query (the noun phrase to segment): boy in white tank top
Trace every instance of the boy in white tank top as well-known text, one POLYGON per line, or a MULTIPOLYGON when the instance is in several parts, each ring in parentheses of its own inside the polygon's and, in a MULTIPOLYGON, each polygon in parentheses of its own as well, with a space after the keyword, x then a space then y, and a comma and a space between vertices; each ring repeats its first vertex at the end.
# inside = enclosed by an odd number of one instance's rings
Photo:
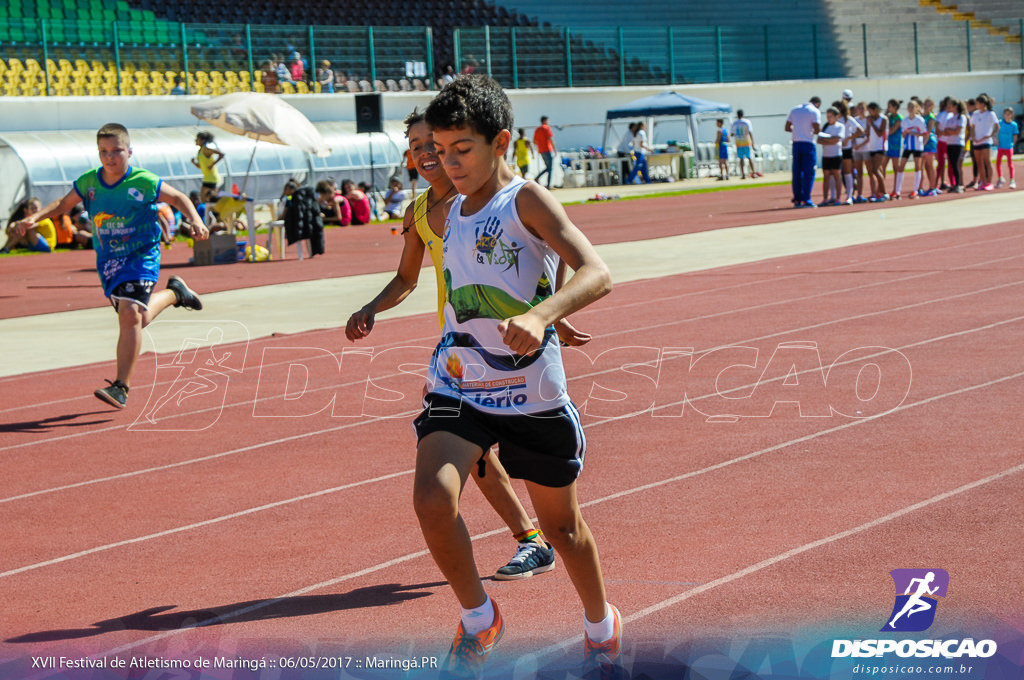
POLYGON ((427 546, 462 606, 462 617, 442 672, 455 677, 478 677, 491 649, 504 633, 504 622, 496 604, 488 597, 475 567, 471 538, 457 510, 460 493, 475 464, 493 443, 499 443, 500 459, 511 477, 524 479, 543 530, 560 555, 584 605, 585 649, 584 670, 611 670, 621 651, 621 619, 616 609, 607 603, 596 545, 576 502, 575 482, 584 462, 585 442, 578 412, 568 398, 554 324, 611 291, 610 273, 596 251, 548 191, 514 176, 505 163, 513 125, 511 105, 498 83, 483 75, 469 75, 448 84, 429 105, 425 117, 433 129, 438 154, 460 197, 453 203, 444 237, 443 262, 446 297, 443 335, 431 361, 425 409, 414 423, 419 438, 414 486, 414 505, 427 546), (576 272, 563 288, 552 290, 559 256, 576 272))

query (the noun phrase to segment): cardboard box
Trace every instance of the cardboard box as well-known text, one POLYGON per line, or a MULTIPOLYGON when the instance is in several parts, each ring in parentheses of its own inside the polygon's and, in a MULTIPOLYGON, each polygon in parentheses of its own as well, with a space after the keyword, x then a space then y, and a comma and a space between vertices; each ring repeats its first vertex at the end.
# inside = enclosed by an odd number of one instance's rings
POLYGON ((213 234, 206 240, 194 240, 194 246, 193 265, 201 265, 228 264, 237 262, 237 251, 235 235, 222 233, 213 234))

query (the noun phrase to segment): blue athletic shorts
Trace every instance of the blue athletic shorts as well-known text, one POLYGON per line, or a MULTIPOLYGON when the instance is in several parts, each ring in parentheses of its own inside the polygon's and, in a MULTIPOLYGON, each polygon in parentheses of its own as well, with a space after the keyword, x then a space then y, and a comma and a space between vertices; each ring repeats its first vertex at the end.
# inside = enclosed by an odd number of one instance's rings
POLYGON ((751 146, 736 146, 737 159, 751 159, 751 146))

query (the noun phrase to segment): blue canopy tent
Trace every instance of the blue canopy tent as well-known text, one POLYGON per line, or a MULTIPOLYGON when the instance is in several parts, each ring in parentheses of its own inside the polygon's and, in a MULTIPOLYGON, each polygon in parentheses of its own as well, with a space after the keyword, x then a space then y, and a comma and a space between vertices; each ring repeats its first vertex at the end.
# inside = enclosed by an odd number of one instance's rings
POLYGON ((695 129, 694 120, 704 115, 715 115, 732 112, 732 108, 729 104, 705 100, 681 94, 674 91, 669 91, 635 100, 617 108, 608 110, 606 114, 606 122, 602 147, 607 148, 608 136, 611 130, 612 120, 623 118, 651 118, 661 116, 679 116, 688 118, 689 141, 691 149, 695 148, 695 129))

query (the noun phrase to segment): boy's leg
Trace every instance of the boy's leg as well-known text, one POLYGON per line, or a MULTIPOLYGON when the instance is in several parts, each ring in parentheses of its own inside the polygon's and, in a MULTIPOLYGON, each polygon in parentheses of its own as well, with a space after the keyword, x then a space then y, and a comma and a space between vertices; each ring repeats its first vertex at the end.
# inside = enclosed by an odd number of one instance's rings
POLYGON ((475 473, 471 476, 490 505, 515 535, 526 533, 535 529, 529 516, 516 495, 507 473, 501 465, 492 448, 485 455, 485 476, 481 477, 475 473))
POLYGON ((461 606, 465 609, 473 609, 485 603, 487 598, 475 564, 470 536, 459 512, 459 497, 474 464, 484 454, 480 447, 450 432, 438 431, 425 435, 418 444, 413 498, 415 509, 424 538, 435 562, 451 586, 461 606))
POLYGON ((536 528, 516 494, 508 475, 498 458, 496 449, 492 447, 484 456, 486 473, 482 478, 475 472, 471 475, 487 501, 511 531, 517 542, 517 551, 510 561, 496 572, 494 578, 498 580, 516 580, 547 572, 554 568, 554 553, 536 528))
POLYGON ((132 377, 142 345, 142 331, 147 311, 139 304, 126 300, 121 300, 118 304, 118 310, 119 334, 116 353, 117 365, 117 380, 125 385, 130 386, 132 377))
POLYGON ((576 483, 556 488, 543 486, 527 481, 527 487, 542 529, 546 537, 560 555, 570 578, 582 602, 586 618, 592 622, 599 622, 607 616, 606 596, 596 543, 582 516, 576 494, 576 483))

